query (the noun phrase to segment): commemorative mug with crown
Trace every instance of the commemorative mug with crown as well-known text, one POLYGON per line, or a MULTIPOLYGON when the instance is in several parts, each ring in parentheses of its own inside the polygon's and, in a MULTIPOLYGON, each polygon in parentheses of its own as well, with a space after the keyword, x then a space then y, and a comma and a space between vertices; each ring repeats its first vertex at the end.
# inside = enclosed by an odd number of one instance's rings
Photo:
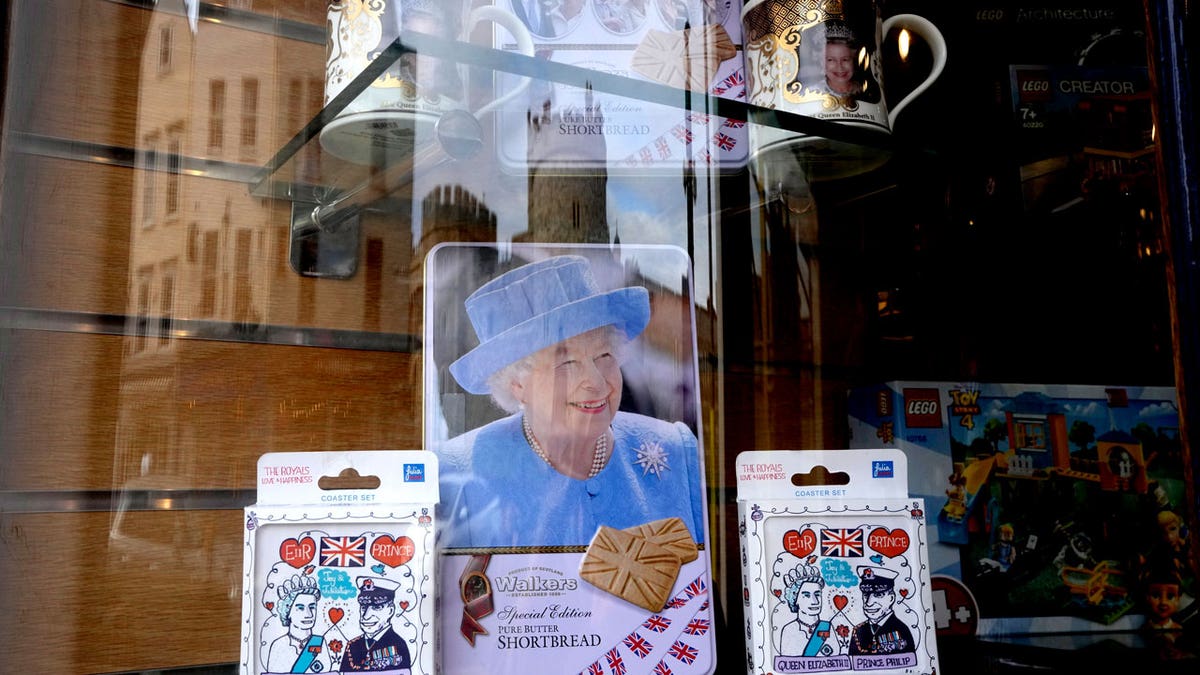
MULTIPOLYGON (((468 109, 467 69, 453 60, 406 52, 326 125, 319 138, 325 151, 358 164, 378 164, 397 154, 409 152, 428 134, 431 139, 434 126, 447 112, 462 111, 478 118, 519 95, 528 85, 528 79, 474 111, 468 109)), ((467 41, 474 27, 483 20, 499 24, 514 36, 518 52, 533 56, 532 36, 519 18, 510 12, 492 4, 471 8, 472 0, 329 0, 327 18, 327 53, 325 87, 326 106, 399 36, 401 31, 413 31, 452 41, 467 41)))
MULTIPOLYGON (((752 104, 890 134, 897 114, 935 81, 945 67, 947 55, 945 39, 930 21, 913 14, 899 14, 882 21, 879 0, 746 0, 741 14, 747 78, 747 101, 752 104), (933 57, 930 72, 914 89, 896 103, 886 101, 883 93, 882 38, 894 27, 920 37, 928 45, 933 57)), ((780 129, 760 127, 751 131, 752 154, 759 156, 773 152, 812 153, 813 138, 780 129)), ((904 60, 905 37, 900 37, 898 47, 904 60)), ((843 162, 844 171, 854 172, 852 166, 843 162)))

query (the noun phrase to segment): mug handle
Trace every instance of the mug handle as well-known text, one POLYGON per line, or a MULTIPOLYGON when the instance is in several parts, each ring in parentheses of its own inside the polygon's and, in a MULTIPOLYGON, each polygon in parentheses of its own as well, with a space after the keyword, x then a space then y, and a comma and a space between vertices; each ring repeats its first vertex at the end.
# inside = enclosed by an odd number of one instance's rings
POLYGON ((895 106, 890 109, 888 116, 889 127, 893 126, 896 117, 902 109, 930 86, 943 71, 947 61, 947 49, 945 41, 939 29, 931 22, 920 16, 912 14, 898 14, 885 20, 882 25, 882 31, 885 36, 889 33, 890 29, 898 23, 902 23, 902 27, 907 29, 923 38, 929 45, 933 54, 933 63, 931 71, 924 81, 908 94, 895 106))
MULTIPOLYGON (((476 24, 484 20, 489 20, 498 24, 507 30, 515 37, 519 53, 530 57, 534 56, 534 47, 531 35, 526 27, 518 17, 494 5, 485 5, 475 8, 469 15, 468 25, 473 29, 476 24)), ((478 117, 514 99, 528 88, 530 81, 530 77, 525 77, 508 92, 494 99, 474 113, 478 117)))

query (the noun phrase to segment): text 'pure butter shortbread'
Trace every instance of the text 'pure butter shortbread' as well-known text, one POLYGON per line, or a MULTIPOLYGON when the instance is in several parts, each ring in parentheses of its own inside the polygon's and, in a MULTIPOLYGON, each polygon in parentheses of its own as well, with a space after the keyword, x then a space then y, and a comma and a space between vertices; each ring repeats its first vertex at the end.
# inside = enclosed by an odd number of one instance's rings
POLYGON ((606 526, 601 526, 590 543, 580 569, 580 577, 594 586, 653 612, 661 611, 669 597, 680 569, 680 560, 674 553, 639 536, 606 526))
POLYGON ((667 549, 676 555, 681 563, 687 563, 697 559, 698 555, 698 548, 685 523, 678 516, 654 521, 641 525, 625 529, 624 531, 667 549))

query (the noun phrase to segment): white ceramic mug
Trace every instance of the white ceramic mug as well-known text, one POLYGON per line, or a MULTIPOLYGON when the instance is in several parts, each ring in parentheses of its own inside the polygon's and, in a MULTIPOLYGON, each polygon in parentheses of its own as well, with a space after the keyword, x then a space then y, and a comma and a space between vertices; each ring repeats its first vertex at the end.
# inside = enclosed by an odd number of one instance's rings
MULTIPOLYGON (((919 16, 905 13, 882 20, 878 1, 868 0, 747 0, 741 13, 747 78, 747 99, 749 103, 842 124, 871 129, 888 135, 899 112, 932 84, 945 68, 947 57, 946 41, 934 24, 919 16), (899 102, 890 106, 883 96, 882 39, 893 27, 903 28, 924 39, 933 53, 933 63, 928 76, 899 102)), ((760 154, 812 142, 811 138, 791 132, 763 127, 752 133, 753 153, 760 154)))
MULTIPOLYGON (((429 131, 442 115, 451 111, 467 111, 467 88, 462 66, 451 61, 412 53, 403 55, 338 114, 321 132, 320 141, 326 151, 354 163, 367 164, 386 162, 395 154, 411 152, 423 129, 429 131)), ((465 42, 475 25, 484 20, 498 23, 514 36, 519 52, 532 57, 535 49, 528 29, 514 14, 497 6, 485 5, 471 9, 472 0, 329 0, 327 19, 328 36, 325 91, 326 105, 344 90, 404 29, 465 42)), ((518 96, 528 85, 527 77, 512 89, 471 113, 477 118, 518 96)))

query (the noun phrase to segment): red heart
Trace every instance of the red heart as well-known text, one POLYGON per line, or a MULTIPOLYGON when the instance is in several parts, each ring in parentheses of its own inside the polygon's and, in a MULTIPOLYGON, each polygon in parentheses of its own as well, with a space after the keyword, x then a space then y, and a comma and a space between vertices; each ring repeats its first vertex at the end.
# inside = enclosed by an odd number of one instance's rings
POLYGON ((289 538, 280 543, 280 558, 294 568, 299 569, 311 562, 315 554, 315 544, 312 538, 304 537, 303 539, 289 538))
POLYGON ((372 542, 371 551, 372 556, 381 562, 393 568, 405 564, 413 558, 415 546, 411 538, 403 536, 394 539, 389 535, 381 535, 372 542))
POLYGON ((816 546, 816 534, 811 530, 805 530, 802 534, 794 530, 788 530, 783 537, 783 543, 785 550, 799 558, 803 558, 813 551, 816 546))
POLYGON ((330 620, 333 624, 337 624, 337 623, 344 618, 344 610, 340 608, 335 607, 328 610, 328 615, 330 620))
POLYGON ((273 611, 275 604, 274 602, 265 602, 264 604, 265 608, 269 611, 273 611))
POLYGON ((837 610, 841 611, 847 606, 848 602, 848 598, 846 596, 838 594, 840 595, 834 595, 833 600, 833 604, 837 610))
POLYGON ((773 592, 776 597, 781 597, 782 591, 779 589, 773 589, 773 592))
POLYGON ((907 588, 903 588, 899 590, 901 597, 906 598, 909 592, 907 588))
POLYGON ((398 603, 402 611, 407 609, 410 603, 407 601, 401 601, 398 603))
POLYGON ((889 530, 880 526, 869 533, 868 538, 868 544, 871 548, 888 557, 896 557, 908 550, 910 542, 908 533, 902 529, 889 530))

